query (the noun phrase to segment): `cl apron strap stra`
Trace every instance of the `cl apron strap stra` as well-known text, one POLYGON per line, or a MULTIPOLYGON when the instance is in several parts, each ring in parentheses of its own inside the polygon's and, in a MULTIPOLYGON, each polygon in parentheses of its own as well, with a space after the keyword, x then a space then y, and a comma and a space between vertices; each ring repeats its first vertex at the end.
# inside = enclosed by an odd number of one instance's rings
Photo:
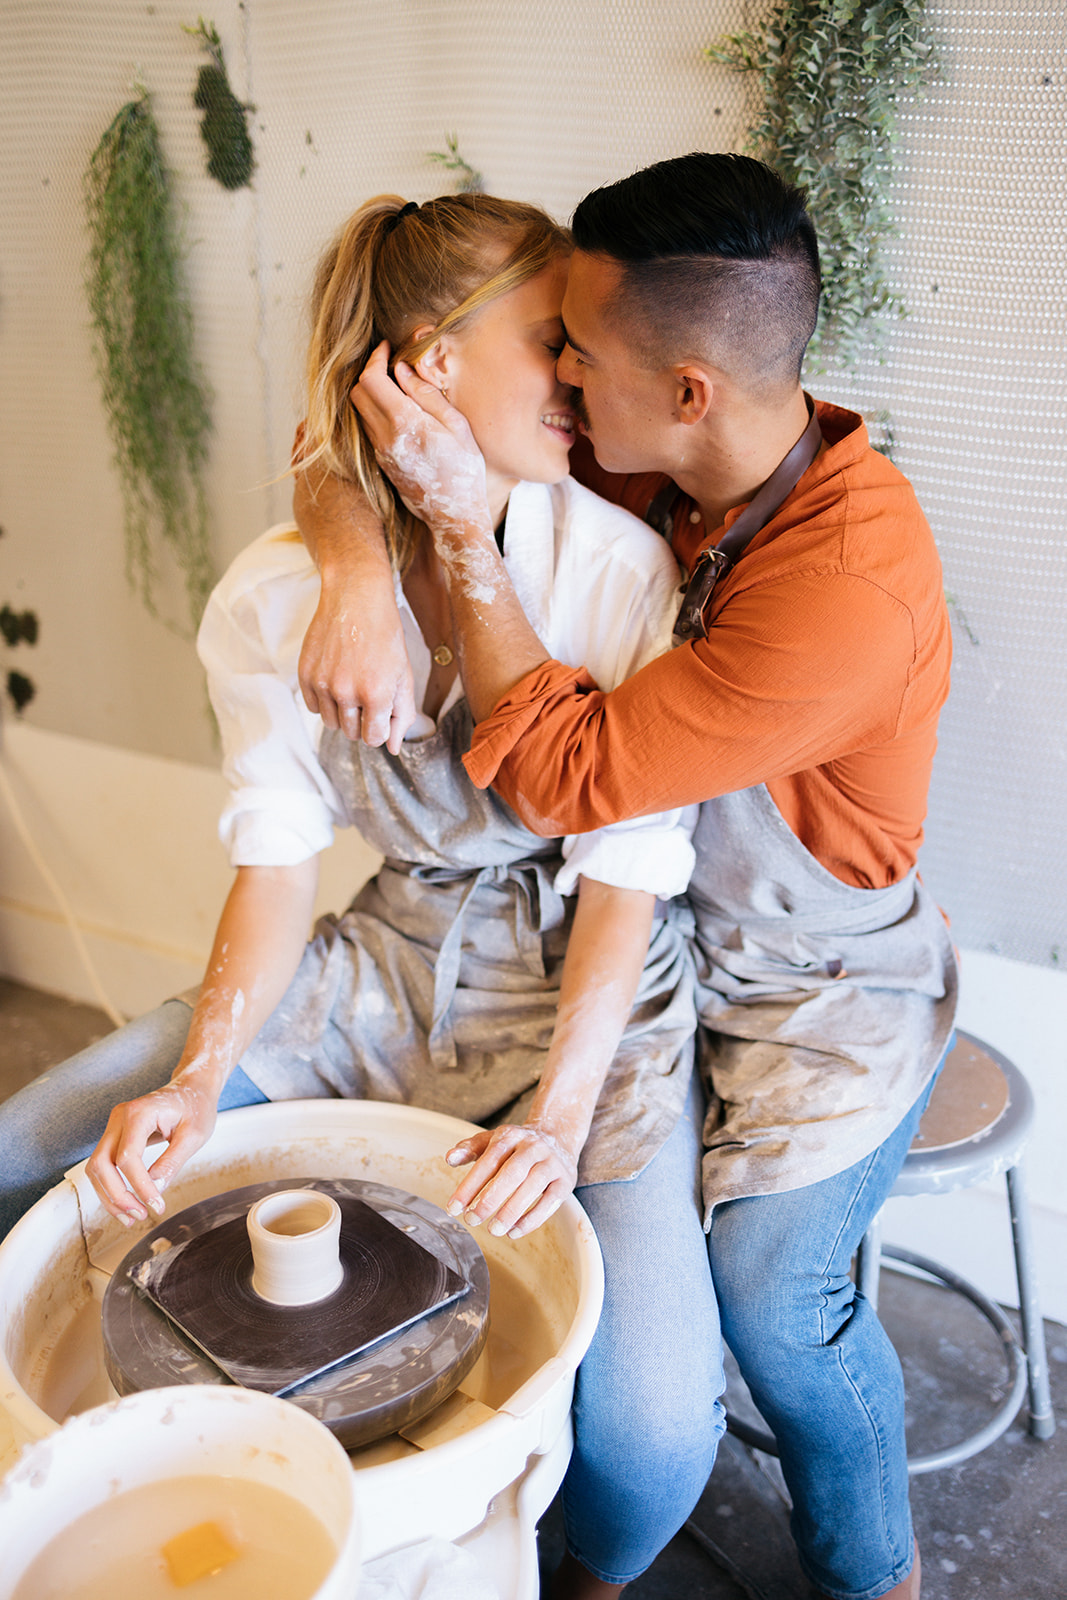
MULTIPOLYGON (((710 604, 717 582, 739 559, 752 539, 773 516, 814 460, 822 441, 821 430, 813 403, 809 400, 809 422, 803 434, 741 513, 716 547, 704 550, 698 558, 685 591, 674 631, 676 642, 683 643, 707 636, 710 604)), ((671 500, 669 504, 661 500, 662 492, 652 502, 646 519, 662 531, 670 530, 674 503, 679 492, 670 485, 671 500)))

